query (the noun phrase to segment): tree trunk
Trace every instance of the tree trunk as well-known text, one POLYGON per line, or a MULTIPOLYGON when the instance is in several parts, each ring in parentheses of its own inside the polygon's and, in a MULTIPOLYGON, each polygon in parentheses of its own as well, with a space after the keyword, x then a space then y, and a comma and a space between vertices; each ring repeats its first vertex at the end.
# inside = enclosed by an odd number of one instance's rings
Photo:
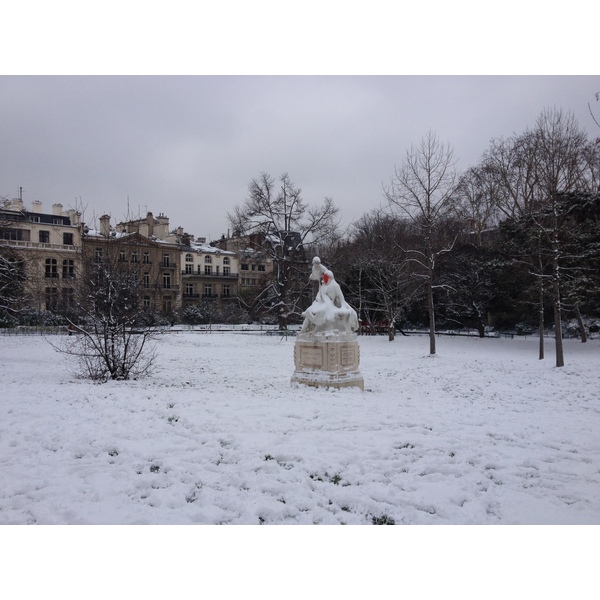
POLYGON ((539 341, 539 360, 544 360, 544 291, 543 280, 540 276, 539 291, 539 307, 538 312, 539 320, 538 318, 539 341))
POLYGON ((587 342, 587 334, 585 330, 585 328, 578 305, 575 305, 575 306, 574 310, 580 332, 582 344, 587 342))
POLYGON ((434 355, 436 353, 435 332, 435 317, 434 312, 433 289, 433 270, 430 264, 429 270, 428 291, 429 328, 430 355, 434 355))
POLYGON ((564 357, 562 335, 561 308, 559 271, 558 258, 556 252, 553 259, 553 271, 554 311, 555 338, 556 360, 556 367, 564 367, 564 357))
POLYGON ((539 346, 539 360, 544 360, 544 290, 543 267, 540 243, 541 245, 540 236, 538 232, 538 258, 539 280, 538 318, 539 346))

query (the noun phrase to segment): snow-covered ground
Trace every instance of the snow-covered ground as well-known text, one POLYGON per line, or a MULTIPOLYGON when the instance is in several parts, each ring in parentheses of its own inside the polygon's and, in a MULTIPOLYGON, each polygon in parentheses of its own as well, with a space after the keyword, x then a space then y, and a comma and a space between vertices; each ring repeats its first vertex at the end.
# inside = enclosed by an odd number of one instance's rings
POLYGON ((439 337, 437 356, 428 357, 428 339, 423 336, 399 337, 391 344, 386 337, 359 337, 365 389, 326 390, 291 386, 294 338, 249 334, 188 332, 161 335, 157 340, 158 360, 153 375, 145 380, 99 384, 73 378, 65 368, 66 357, 56 353, 42 336, 0 336, 0 524, 596 524, 600 524, 600 340, 565 341, 566 367, 554 368, 552 340, 547 341, 547 360, 538 361, 536 338, 494 339, 439 337))

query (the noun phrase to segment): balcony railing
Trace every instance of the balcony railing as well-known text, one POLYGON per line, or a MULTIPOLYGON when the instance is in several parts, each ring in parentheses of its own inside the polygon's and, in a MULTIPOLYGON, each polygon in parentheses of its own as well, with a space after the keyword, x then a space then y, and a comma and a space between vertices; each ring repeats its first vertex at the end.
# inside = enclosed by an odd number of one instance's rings
POLYGON ((226 274, 220 273, 213 273, 209 274, 193 272, 191 273, 183 271, 181 273, 182 276, 192 277, 209 278, 215 278, 226 279, 230 280, 239 278, 237 273, 226 274))
POLYGON ((0 245, 4 245, 9 246, 26 248, 45 249, 62 250, 73 251, 79 248, 77 246, 71 245, 60 244, 18 240, 12 240, 0 239, 0 245))

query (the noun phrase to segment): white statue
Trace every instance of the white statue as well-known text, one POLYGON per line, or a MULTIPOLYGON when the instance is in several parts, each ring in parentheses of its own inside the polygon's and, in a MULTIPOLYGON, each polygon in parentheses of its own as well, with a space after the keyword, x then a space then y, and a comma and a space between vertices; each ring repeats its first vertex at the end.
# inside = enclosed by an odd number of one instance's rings
POLYGON ((327 332, 348 333, 358 331, 358 319, 355 310, 347 304, 339 285, 335 280, 332 272, 322 265, 319 257, 314 257, 312 263, 311 280, 319 281, 319 289, 313 304, 301 314, 305 318, 301 331, 303 333, 323 333, 327 332))

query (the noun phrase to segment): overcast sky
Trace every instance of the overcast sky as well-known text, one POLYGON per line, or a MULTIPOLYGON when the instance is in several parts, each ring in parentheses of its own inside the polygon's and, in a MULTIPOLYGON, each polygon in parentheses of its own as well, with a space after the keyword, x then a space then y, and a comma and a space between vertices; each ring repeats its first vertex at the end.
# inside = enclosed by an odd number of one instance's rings
POLYGON ((600 91, 600 76, 383 76, 4 76, 0 78, 0 197, 16 197, 21 186, 26 205, 37 199, 48 209, 58 201, 66 208, 83 205, 86 222, 107 212, 116 220, 151 212, 167 214, 172 227, 182 226, 188 233, 213 239, 228 231, 227 212, 246 199, 248 182, 263 171, 277 177, 286 171, 299 187, 306 202, 315 204, 330 196, 340 208, 344 225, 384 203, 380 186, 387 181, 408 148, 430 129, 453 147, 462 169, 476 163, 492 138, 519 133, 532 126, 545 106, 571 111, 591 137, 600 134, 589 113, 588 102, 600 116, 600 105, 593 96, 600 91))

